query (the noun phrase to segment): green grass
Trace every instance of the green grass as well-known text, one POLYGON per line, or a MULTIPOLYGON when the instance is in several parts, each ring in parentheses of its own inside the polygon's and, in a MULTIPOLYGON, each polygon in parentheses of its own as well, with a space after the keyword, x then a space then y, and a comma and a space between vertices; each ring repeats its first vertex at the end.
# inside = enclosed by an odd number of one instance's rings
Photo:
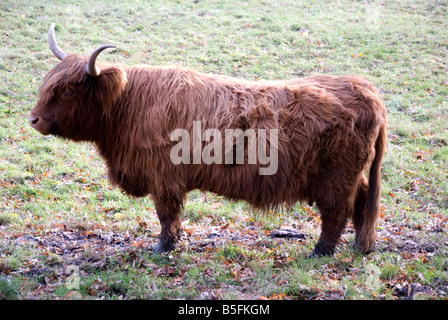
POLYGON ((0 299, 179 299, 254 299, 263 297, 277 299, 404 299, 402 286, 414 287, 412 298, 429 299, 446 299, 448 290, 448 255, 446 229, 448 218, 448 30, 446 1, 339 1, 334 3, 260 0, 246 1, 124 1, 100 0, 95 2, 49 1, 20 1, 1 1, 0 10, 0 299), (305 259, 319 236, 319 219, 316 209, 298 204, 289 213, 273 211, 269 216, 256 215, 246 203, 234 203, 213 194, 190 193, 182 219, 185 232, 178 250, 166 255, 153 255, 148 251, 157 241, 159 226, 151 198, 130 199, 108 183, 104 164, 91 145, 41 136, 28 125, 28 114, 37 101, 37 91, 45 73, 58 62, 47 46, 47 29, 55 21, 58 44, 66 51, 87 54, 103 43, 117 44, 117 49, 101 55, 101 59, 129 64, 169 65, 178 64, 205 72, 222 74, 248 79, 282 79, 320 74, 360 74, 379 87, 389 113, 388 145, 383 167, 381 209, 377 251, 366 257, 353 255, 353 230, 348 227, 334 258, 305 259), (305 234, 303 240, 271 239, 267 234, 280 227, 293 228, 305 234), (79 289, 68 289, 67 266, 79 266, 79 289), (371 270, 377 272, 372 279, 371 270))

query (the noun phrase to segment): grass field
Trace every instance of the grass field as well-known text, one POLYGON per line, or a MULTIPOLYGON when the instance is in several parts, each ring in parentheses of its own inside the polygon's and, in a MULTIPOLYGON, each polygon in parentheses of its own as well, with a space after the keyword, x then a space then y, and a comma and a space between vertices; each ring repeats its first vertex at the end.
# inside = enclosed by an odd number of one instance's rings
POLYGON ((111 1, 45 1, 3 0, 0 6, 0 299, 448 299, 448 19, 448 1, 337 1, 327 4, 317 1, 282 1, 264 0, 242 1, 111 1), (268 216, 255 215, 247 204, 230 202, 213 194, 190 193, 182 219, 185 232, 178 248, 169 254, 155 255, 148 250, 156 243, 160 229, 151 198, 130 199, 108 183, 103 162, 90 144, 78 144, 39 134, 28 125, 28 113, 38 100, 37 91, 45 73, 59 62, 47 47, 47 29, 55 21, 58 44, 69 53, 88 54, 100 44, 116 44, 118 49, 101 54, 100 59, 125 63, 159 65, 176 64, 210 73, 217 73, 248 79, 284 79, 320 74, 360 74, 379 87, 389 113, 388 145, 383 166, 381 212, 376 252, 365 257, 353 254, 354 232, 349 225, 334 257, 306 259, 319 235, 320 221, 316 208, 298 204, 288 212, 274 211, 268 216), (270 232, 280 228, 295 229, 305 236, 298 239, 272 238, 270 232))

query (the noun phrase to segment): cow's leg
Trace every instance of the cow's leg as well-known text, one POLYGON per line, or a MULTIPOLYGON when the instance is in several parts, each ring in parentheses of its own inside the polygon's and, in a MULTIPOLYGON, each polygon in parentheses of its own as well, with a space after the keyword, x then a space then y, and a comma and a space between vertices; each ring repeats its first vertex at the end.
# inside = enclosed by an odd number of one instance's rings
POLYGON ((161 232, 159 237, 159 241, 158 245, 154 249, 154 251, 159 253, 169 251, 174 249, 177 243, 181 236, 182 231, 181 226, 180 217, 181 211, 183 207, 182 200, 177 200, 170 198, 166 198, 162 199, 154 199, 154 201, 157 213, 161 226, 161 232))
POLYGON ((353 222, 356 235, 355 242, 356 248, 360 253, 367 254, 375 250, 376 229, 374 224, 370 223, 365 216, 367 208, 368 187, 368 183, 367 178, 363 177, 360 182, 356 195, 354 207, 353 222))
POLYGON ((320 237, 310 257, 332 255, 334 254, 336 246, 346 225, 348 216, 347 211, 345 206, 339 205, 333 208, 320 206, 318 205, 321 215, 322 224, 320 237))
POLYGON ((357 184, 356 182, 351 182, 347 174, 342 174, 337 171, 338 175, 334 175, 327 179, 320 179, 321 183, 315 183, 315 201, 320 213, 321 221, 321 233, 318 241, 310 257, 320 256, 333 255, 336 247, 347 223, 348 218, 353 211, 353 202, 357 184))

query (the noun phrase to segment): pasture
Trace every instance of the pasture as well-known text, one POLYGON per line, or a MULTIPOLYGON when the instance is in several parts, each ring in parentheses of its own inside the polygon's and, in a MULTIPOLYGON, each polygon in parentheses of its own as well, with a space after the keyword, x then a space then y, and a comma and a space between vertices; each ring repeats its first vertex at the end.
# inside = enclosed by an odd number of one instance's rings
POLYGON ((444 1, 338 1, 334 2, 254 0, 246 1, 123 1, 99 0, 95 2, 4 0, 0 7, 0 299, 337 299, 448 299, 448 21, 448 3, 444 1), (177 249, 167 254, 152 254, 149 249, 156 244, 160 227, 151 198, 129 198, 108 183, 104 164, 91 144, 77 143, 38 134, 28 123, 29 112, 38 100, 38 89, 46 72, 60 61, 48 49, 47 32, 51 22, 56 22, 56 38, 60 47, 68 53, 88 54, 99 45, 110 43, 118 47, 101 55, 97 59, 128 64, 179 65, 209 73, 215 73, 247 79, 285 79, 320 74, 356 74, 364 76, 378 88, 387 107, 389 119, 388 141, 382 172, 381 212, 376 252, 366 256, 353 253, 354 231, 349 224, 334 257, 307 259, 319 236, 320 220, 316 207, 300 204, 261 216, 243 202, 231 202, 215 194, 190 193, 182 218, 184 233, 177 249), (274 237, 270 234, 279 228, 298 231, 298 237, 274 237))

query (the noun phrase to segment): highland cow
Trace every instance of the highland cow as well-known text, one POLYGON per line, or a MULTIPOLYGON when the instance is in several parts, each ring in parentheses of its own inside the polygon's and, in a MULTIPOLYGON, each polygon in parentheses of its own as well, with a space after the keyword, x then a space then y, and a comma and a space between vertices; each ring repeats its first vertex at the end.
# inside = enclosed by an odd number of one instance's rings
MULTIPOLYGON (((356 235, 356 248, 364 254, 374 250, 379 213, 381 164, 386 144, 386 109, 378 93, 370 83, 358 76, 348 75, 337 76, 319 75, 282 81, 247 81, 219 75, 210 75, 178 67, 132 66, 95 62, 99 53, 112 45, 101 46, 88 57, 66 53, 59 48, 54 37, 54 23, 48 32, 51 51, 62 61, 47 73, 39 90, 39 100, 30 115, 29 120, 32 127, 44 135, 50 134, 76 141, 89 141, 95 144, 98 151, 107 164, 109 180, 131 196, 142 197, 151 193, 161 226, 161 233, 155 250, 159 252, 173 249, 181 236, 180 214, 185 196, 193 189, 212 192, 234 200, 244 200, 257 209, 267 209, 280 205, 292 205, 299 201, 314 203, 319 210, 322 223, 320 237, 311 255, 332 255, 348 220, 352 219, 356 235), (202 134, 209 129, 221 131, 223 138, 227 129, 260 133, 262 129, 266 132, 266 154, 277 153, 275 174, 260 174, 260 169, 268 165, 259 161, 250 162, 248 146, 243 144, 244 161, 211 163, 188 161, 173 163, 170 155, 178 141, 170 136, 177 128, 193 135, 193 124, 200 122, 202 134), (275 142, 271 133, 274 129, 278 133, 275 142)), ((237 148, 236 144, 221 149, 223 158, 237 148)), ((202 151, 207 141, 200 140, 202 151)), ((193 149, 188 157, 194 157, 193 149)))

